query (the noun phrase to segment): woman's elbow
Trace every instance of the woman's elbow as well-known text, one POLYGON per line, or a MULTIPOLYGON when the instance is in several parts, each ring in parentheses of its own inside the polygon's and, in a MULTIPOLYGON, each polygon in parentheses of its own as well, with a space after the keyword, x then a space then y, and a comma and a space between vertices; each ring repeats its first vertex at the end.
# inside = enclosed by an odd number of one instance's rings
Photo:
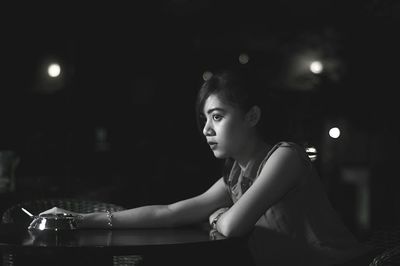
POLYGON ((251 229, 252 228, 246 228, 237 224, 225 220, 221 220, 220 222, 219 220, 217 227, 218 231, 226 237, 241 237, 247 235, 251 229))

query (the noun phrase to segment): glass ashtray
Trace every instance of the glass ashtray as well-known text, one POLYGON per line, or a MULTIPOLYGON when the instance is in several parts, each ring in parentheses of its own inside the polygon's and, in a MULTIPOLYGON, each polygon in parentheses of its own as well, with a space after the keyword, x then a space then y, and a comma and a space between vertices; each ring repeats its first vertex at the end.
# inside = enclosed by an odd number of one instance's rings
POLYGON ((56 214, 45 214, 38 216, 34 216, 32 221, 28 227, 29 230, 37 230, 41 231, 46 230, 51 230, 55 231, 62 230, 73 230, 77 228, 77 223, 79 219, 79 217, 68 214, 63 213, 60 213, 56 214))

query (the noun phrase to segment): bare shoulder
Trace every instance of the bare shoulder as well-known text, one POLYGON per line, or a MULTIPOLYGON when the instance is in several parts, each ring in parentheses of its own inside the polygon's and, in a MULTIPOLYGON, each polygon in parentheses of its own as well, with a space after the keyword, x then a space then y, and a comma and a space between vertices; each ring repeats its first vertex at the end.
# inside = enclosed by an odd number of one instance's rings
POLYGON ((288 142, 282 142, 274 146, 272 152, 268 158, 265 158, 264 162, 261 165, 259 170, 260 174, 275 173, 285 173, 286 176, 290 176, 293 181, 299 178, 305 174, 309 167, 305 151, 300 145, 294 143, 288 142))
POLYGON ((274 146, 271 150, 270 158, 267 158, 266 158, 265 162, 269 160, 271 158, 274 158, 274 160, 285 161, 295 163, 299 163, 302 165, 306 165, 304 164, 308 163, 308 158, 304 148, 300 145, 296 143, 290 142, 280 142, 274 146))

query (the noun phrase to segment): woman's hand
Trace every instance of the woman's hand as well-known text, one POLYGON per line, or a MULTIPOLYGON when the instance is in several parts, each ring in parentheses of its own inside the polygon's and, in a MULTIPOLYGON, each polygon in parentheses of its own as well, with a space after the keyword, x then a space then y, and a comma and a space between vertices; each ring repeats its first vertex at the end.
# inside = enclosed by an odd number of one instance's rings
POLYGON ((212 213, 209 217, 209 223, 212 227, 214 222, 214 224, 215 224, 218 218, 230 208, 227 207, 223 207, 225 208, 221 208, 212 213))
POLYGON ((52 208, 40 213, 39 216, 47 214, 65 214, 75 216, 81 216, 82 214, 74 212, 60 208, 56 207, 54 207, 52 208))

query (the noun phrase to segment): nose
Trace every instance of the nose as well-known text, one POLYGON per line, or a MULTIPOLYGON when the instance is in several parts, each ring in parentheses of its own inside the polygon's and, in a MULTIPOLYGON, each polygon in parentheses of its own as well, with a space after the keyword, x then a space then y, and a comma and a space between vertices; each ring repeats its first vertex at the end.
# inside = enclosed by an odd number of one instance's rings
POLYGON ((203 135, 206 136, 211 136, 215 134, 215 132, 212 127, 211 123, 208 121, 207 121, 204 126, 203 129, 203 135))

